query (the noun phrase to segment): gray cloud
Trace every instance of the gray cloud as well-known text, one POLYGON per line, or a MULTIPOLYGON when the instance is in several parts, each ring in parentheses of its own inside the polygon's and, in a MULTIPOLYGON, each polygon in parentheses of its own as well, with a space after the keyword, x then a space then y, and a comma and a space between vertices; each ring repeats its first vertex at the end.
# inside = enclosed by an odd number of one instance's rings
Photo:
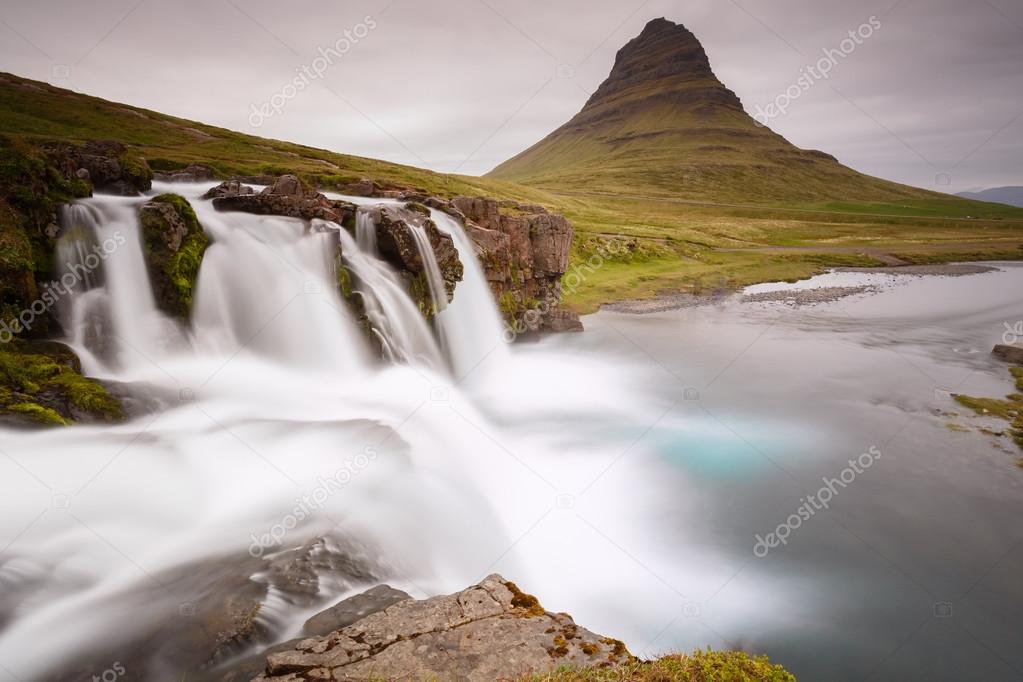
POLYGON ((100 96, 255 134, 448 171, 479 174, 525 148, 571 117, 608 73, 616 51, 651 18, 662 15, 685 24, 704 42, 718 76, 740 96, 749 111, 772 101, 798 79, 801 70, 874 15, 882 27, 770 125, 799 146, 827 150, 857 170, 932 189, 938 174, 952 175, 951 191, 1023 182, 1023 8, 1018 0, 869 0, 859 3, 799 0, 635 0, 628 2, 473 0, 350 0, 335 3, 220 0, 165 3, 154 0, 112 0, 89 4, 52 0, 0 4, 0 69, 100 96), (258 128, 250 124, 251 107, 266 101, 368 15, 378 25, 258 128))

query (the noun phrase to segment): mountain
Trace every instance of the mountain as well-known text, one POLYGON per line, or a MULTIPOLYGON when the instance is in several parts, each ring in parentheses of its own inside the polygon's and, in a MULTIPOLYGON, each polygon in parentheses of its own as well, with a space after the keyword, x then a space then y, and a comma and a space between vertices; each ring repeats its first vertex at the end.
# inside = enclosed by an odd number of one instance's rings
POLYGON ((693 33, 683 26, 661 18, 649 22, 640 34, 618 52, 611 73, 572 119, 532 147, 493 169, 487 177, 509 180, 555 191, 585 191, 679 197, 689 199, 755 202, 843 200, 887 201, 936 197, 933 193, 868 176, 845 167, 827 153, 800 149, 747 115, 738 97, 715 76, 705 50, 693 33))
POLYGON ((957 194, 957 196, 968 199, 1004 204, 1017 207, 1023 207, 1023 187, 1013 186, 992 188, 976 192, 962 192, 957 194))

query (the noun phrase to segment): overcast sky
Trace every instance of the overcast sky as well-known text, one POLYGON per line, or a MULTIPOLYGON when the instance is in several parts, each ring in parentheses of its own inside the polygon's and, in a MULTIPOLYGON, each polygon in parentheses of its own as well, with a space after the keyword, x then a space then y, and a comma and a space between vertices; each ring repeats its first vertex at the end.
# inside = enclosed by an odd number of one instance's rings
POLYGON ((572 116, 609 72, 616 50, 639 32, 649 19, 662 16, 685 24, 702 40, 718 77, 740 96, 748 112, 770 103, 797 82, 803 68, 820 60, 825 49, 840 49, 848 33, 875 18, 881 25, 834 66, 828 79, 816 81, 769 125, 799 146, 826 150, 860 171, 919 186, 954 191, 1023 183, 1023 0, 405 0, 338 0, 331 2, 260 0, 75 0, 0 0, 0 69, 102 97, 250 133, 446 171, 480 174, 535 142, 572 116), (252 112, 271 100, 280 106, 268 116, 252 112), (298 75, 309 86, 295 91, 285 88, 298 75))

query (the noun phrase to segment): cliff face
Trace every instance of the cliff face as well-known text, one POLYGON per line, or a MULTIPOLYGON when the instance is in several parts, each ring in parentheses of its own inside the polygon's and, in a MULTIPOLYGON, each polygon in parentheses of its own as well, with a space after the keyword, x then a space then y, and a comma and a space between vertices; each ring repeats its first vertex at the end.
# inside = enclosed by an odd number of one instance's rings
POLYGON ((516 334, 525 332, 582 330, 577 316, 561 308, 561 278, 567 270, 573 234, 572 224, 561 215, 550 213, 542 206, 503 202, 484 197, 455 197, 447 209, 462 220, 468 235, 476 245, 485 274, 510 330, 516 334))

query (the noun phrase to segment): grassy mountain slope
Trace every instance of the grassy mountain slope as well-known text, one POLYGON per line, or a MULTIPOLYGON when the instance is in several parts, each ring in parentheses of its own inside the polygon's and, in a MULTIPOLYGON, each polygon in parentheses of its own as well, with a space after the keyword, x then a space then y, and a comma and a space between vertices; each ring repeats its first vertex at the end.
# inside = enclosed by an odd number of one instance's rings
POLYGON ((827 200, 884 201, 941 199, 943 195, 874 178, 845 167, 827 153, 799 149, 746 114, 737 96, 715 77, 702 45, 688 29, 664 19, 655 19, 618 53, 611 73, 576 116, 534 146, 495 168, 487 177, 505 179, 557 191, 586 191, 749 203, 814 202, 827 200))

